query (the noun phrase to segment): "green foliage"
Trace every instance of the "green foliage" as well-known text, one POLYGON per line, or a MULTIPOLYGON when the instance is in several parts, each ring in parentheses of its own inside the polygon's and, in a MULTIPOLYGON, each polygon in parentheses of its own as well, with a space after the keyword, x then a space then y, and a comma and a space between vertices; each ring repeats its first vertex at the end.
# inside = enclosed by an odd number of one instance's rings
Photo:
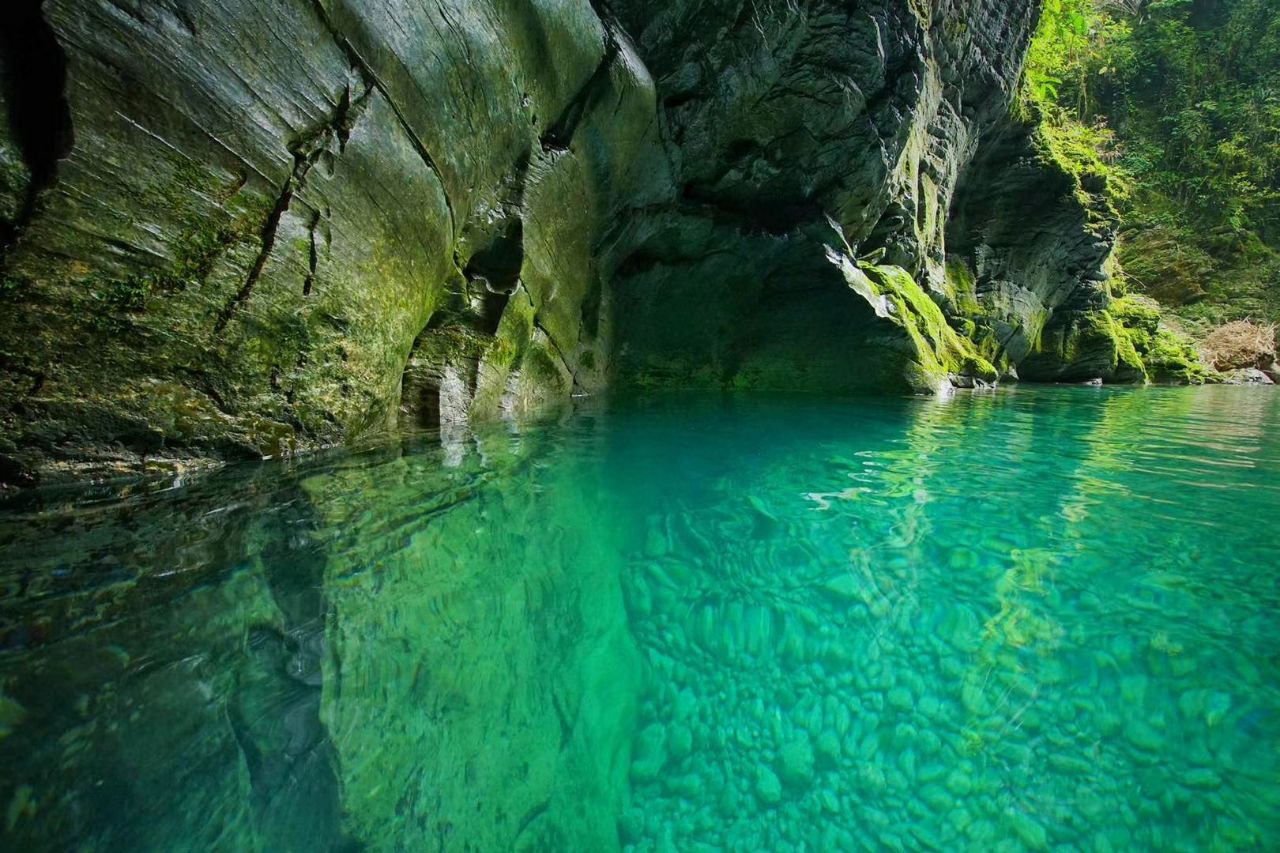
POLYGON ((1041 148, 1050 159, 1077 180, 1085 207, 1113 215, 1112 205, 1128 198, 1131 189, 1127 174, 1113 165, 1117 155, 1114 133, 1092 107, 1093 80, 1099 69, 1109 70, 1109 57, 1122 52, 1131 32, 1128 23, 1099 12, 1093 0, 1046 0, 1042 17, 1028 54, 1020 107, 1028 119, 1036 122, 1041 148))
POLYGON ((163 270, 136 274, 125 279, 106 279, 94 290, 109 304, 121 310, 133 312, 142 310, 148 298, 154 295, 171 294, 201 283, 209 276, 219 258, 238 243, 256 238, 258 220, 255 214, 247 214, 186 233, 178 240, 173 265, 163 270))
POLYGON ((1093 100, 1091 96, 1094 80, 1111 73, 1117 60, 1126 57, 1133 29, 1127 19, 1109 13, 1097 0, 1045 0, 1040 23, 1028 53, 1026 70, 1027 94, 1039 106, 1061 108, 1082 124, 1091 118, 1093 100))
POLYGON ((1105 192, 1127 222, 1119 253, 1122 263, 1140 289, 1172 305, 1197 305, 1183 314, 1208 324, 1246 315, 1280 317, 1280 66, 1280 7, 1271 0, 1049 0, 1028 57, 1023 99, 1040 121, 1041 133, 1054 157, 1087 185, 1090 174, 1105 176, 1105 192))
POLYGON ((1113 204, 1125 223, 1118 249, 1121 266, 1137 289, 1177 308, 1182 317, 1201 329, 1244 316, 1280 319, 1280 6, 1272 0, 1048 0, 1027 60, 1022 106, 1037 123, 1047 154, 1080 180, 1084 192, 1113 204))
POLYGON ((1170 202, 1201 226, 1256 230, 1280 240, 1280 215, 1275 204, 1280 198, 1280 9, 1268 0, 1220 0, 1211 4, 1180 0, 1153 4, 1149 19, 1133 32, 1131 60, 1113 86, 1104 95, 1104 104, 1113 114, 1127 106, 1126 131, 1136 142, 1124 163, 1152 193, 1163 198, 1151 199, 1156 208, 1170 202))
POLYGON ((945 284, 955 305, 956 313, 962 316, 971 317, 979 315, 983 310, 982 305, 977 296, 975 274, 964 261, 953 257, 947 257, 945 284))

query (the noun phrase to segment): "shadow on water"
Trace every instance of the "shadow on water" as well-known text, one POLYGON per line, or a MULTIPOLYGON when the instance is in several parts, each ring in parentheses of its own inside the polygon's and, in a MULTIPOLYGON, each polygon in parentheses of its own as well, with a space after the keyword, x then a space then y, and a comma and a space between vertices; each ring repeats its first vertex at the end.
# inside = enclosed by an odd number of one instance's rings
POLYGON ((72 839, 116 849, 232 848, 255 838, 271 849, 342 849, 335 756, 319 716, 326 623, 325 550, 314 545, 315 509, 297 484, 297 471, 249 465, 186 488, 85 505, 70 504, 4 521, 4 599, 0 608, 7 735, 0 744, 7 769, 8 831, 34 850, 72 839))

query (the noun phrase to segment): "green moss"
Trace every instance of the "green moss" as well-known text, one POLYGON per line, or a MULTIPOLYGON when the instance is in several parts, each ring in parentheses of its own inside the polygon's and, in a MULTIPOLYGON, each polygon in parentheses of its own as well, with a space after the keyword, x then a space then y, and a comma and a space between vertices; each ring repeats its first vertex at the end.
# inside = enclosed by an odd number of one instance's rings
POLYGON ((1074 180, 1076 196, 1088 211, 1096 210, 1109 218, 1117 217, 1115 204, 1129 198, 1131 187, 1125 174, 1103 160, 1103 154, 1112 141, 1111 133, 1104 128, 1087 126, 1064 113, 1051 107, 1044 107, 1036 128, 1035 141, 1042 156, 1074 180))
POLYGON ((863 264, 852 272, 861 273, 866 280, 866 286, 854 288, 865 295, 868 288, 874 296, 884 298, 892 308, 887 318, 905 330, 912 345, 914 364, 909 370, 909 379, 914 386, 922 388, 936 388, 940 382, 955 374, 972 376, 989 381, 996 380, 997 370, 970 339, 957 332, 948 322, 942 310, 905 269, 896 266, 863 264))
POLYGON ((1199 354, 1191 340, 1163 326, 1158 305, 1154 301, 1134 296, 1127 296, 1113 301, 1109 311, 1118 327, 1118 332, 1134 351, 1144 365, 1146 374, 1155 381, 1201 384, 1211 377, 1212 371, 1202 363, 1199 354))
POLYGON ((534 329, 534 308, 528 294, 522 287, 518 287, 509 300, 500 320, 492 342, 481 358, 480 373, 473 403, 473 415, 482 419, 496 414, 506 391, 508 378, 524 356, 533 337, 534 329))
POLYGON ((1081 314, 1072 332, 1064 338, 1061 355, 1063 361, 1069 364, 1083 361, 1088 353, 1100 349, 1111 350, 1111 362, 1107 369, 1112 372, 1123 365, 1145 375, 1145 368, 1125 330, 1106 309, 1081 314))
POLYGON ((27 287, 27 282, 23 279, 14 276, 4 275, 0 280, 0 298, 15 296, 21 293, 27 287))
POLYGON ((1021 364, 1029 378, 1071 381, 1100 377, 1109 382, 1142 382, 1148 378, 1147 369, 1124 325, 1107 308, 1072 314, 1067 322, 1046 328, 1029 357, 1021 364))
MULTIPOLYGON (((959 334, 971 342, 981 356, 999 369, 1006 369, 1012 365, 995 329, 1008 320, 1001 315, 1001 311, 983 303, 977 294, 977 275, 966 261, 956 256, 947 256, 943 289, 947 296, 947 315, 959 334)), ((1042 316, 1029 315, 1024 326, 1029 335, 1038 335, 1047 317, 1046 311, 1042 316)))
POLYGON ((494 343, 494 339, 461 324, 452 324, 431 329, 421 335, 415 345, 413 356, 415 360, 433 363, 454 363, 463 359, 480 357, 490 345, 494 343))
POLYGON ((1115 365, 1113 369, 1120 372, 1122 368, 1127 368, 1143 378, 1147 377, 1146 367, 1126 329, 1108 309, 1095 314, 1100 327, 1105 327, 1105 334, 1115 342, 1115 365))
POLYGON ((168 269, 141 273, 121 279, 104 278, 90 281, 90 290, 111 306, 126 311, 141 311, 151 296, 172 294, 204 282, 221 256, 238 243, 257 239, 262 220, 261 211, 250 211, 203 224, 182 234, 176 242, 174 261, 168 269))
POLYGON ((977 296, 975 274, 965 262, 950 256, 945 263, 945 280, 948 292, 955 305, 957 313, 969 317, 976 317, 984 312, 977 296))
POLYGON ((141 193, 142 201, 150 208, 168 212, 172 221, 187 226, 172 243, 172 263, 166 268, 141 271, 123 278, 104 276, 91 278, 86 282, 89 292, 118 311, 135 312, 143 310, 147 301, 154 296, 173 294, 205 282, 220 257, 240 242, 258 242, 263 224, 270 214, 270 204, 257 196, 242 192, 243 180, 227 180, 196 164, 184 160, 173 164, 167 174, 158 174, 156 181, 141 193))
POLYGON ((1155 303, 1137 298, 1128 296, 1114 300, 1109 309, 1110 313, 1134 334, 1149 335, 1154 333, 1158 327, 1160 316, 1159 310, 1155 303))

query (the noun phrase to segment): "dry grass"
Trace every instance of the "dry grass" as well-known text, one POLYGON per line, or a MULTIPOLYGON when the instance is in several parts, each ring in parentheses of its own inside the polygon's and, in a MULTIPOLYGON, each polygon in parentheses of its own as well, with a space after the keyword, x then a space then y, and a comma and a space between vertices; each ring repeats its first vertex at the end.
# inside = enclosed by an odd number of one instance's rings
POLYGON ((1217 370, 1227 370, 1252 367, 1267 369, 1276 362, 1276 327, 1272 325, 1261 325, 1248 320, 1242 320, 1225 324, 1211 332, 1201 345, 1202 352, 1217 370))

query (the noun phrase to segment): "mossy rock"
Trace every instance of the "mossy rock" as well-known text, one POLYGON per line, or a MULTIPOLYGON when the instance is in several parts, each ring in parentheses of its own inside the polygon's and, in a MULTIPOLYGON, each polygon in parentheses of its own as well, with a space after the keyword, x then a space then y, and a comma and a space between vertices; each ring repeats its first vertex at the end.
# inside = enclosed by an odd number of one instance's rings
POLYGON ((1193 342, 1185 336, 1163 325, 1158 303, 1151 299, 1130 295, 1112 301, 1109 311, 1141 360, 1150 379, 1156 382, 1178 384, 1202 384, 1211 378, 1214 371, 1205 365, 1193 342))
POLYGON ((970 377, 989 382, 997 381, 998 372, 973 342, 951 326, 941 308, 924 290, 909 272, 898 266, 861 263, 835 254, 832 259, 837 262, 851 288, 870 303, 878 316, 898 326, 906 333, 912 359, 907 370, 907 379, 916 390, 935 392, 945 386, 953 376, 970 377))

